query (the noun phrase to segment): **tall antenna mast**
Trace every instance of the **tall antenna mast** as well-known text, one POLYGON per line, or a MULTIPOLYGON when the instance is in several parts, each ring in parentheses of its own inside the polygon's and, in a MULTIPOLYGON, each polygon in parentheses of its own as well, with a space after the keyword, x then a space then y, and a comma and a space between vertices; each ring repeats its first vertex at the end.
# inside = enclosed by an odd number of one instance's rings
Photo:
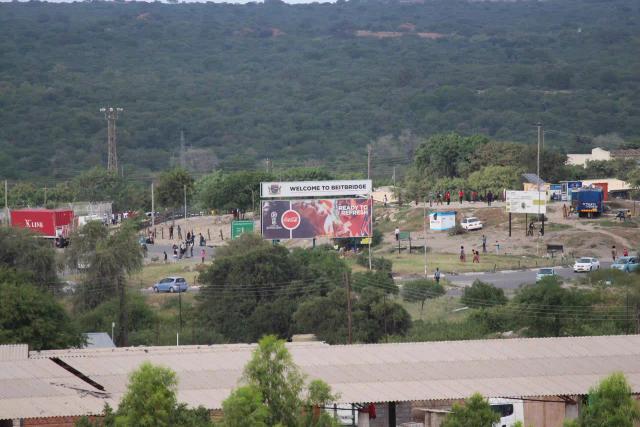
POLYGON ((104 107, 99 110, 104 113, 108 125, 107 132, 108 153, 107 170, 117 173, 118 171, 116 136, 116 123, 119 113, 123 112, 123 108, 115 107, 104 107))

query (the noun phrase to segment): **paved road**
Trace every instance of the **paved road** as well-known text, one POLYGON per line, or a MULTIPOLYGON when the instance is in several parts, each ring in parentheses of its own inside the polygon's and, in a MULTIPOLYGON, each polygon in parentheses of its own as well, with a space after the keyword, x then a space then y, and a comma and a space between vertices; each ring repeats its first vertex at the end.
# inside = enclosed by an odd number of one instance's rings
MULTIPOLYGON (((499 288, 501 288, 508 292, 516 290, 523 284, 528 284, 535 283, 536 277, 537 269, 529 270, 510 270, 500 271, 493 273, 482 273, 464 274, 446 277, 452 284, 458 286, 470 286, 477 279, 490 283, 499 288)), ((571 267, 555 267, 556 273, 564 279, 573 280, 586 273, 574 273, 571 267)), ((452 289, 447 293, 450 295, 461 295, 461 289, 452 289)), ((610 262, 603 262, 600 268, 609 268, 611 264, 610 262)))

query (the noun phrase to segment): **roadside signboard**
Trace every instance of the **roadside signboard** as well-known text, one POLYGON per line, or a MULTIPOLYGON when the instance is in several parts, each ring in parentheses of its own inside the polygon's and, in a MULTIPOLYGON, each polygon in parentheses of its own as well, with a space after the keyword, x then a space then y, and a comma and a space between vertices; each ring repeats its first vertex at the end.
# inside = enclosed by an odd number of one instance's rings
POLYGON ((342 196, 359 196, 368 197, 372 190, 372 180, 333 180, 331 181, 308 181, 286 182, 261 182, 261 198, 325 197, 342 196))
POLYGON ((536 191, 506 191, 506 211, 511 213, 546 214, 547 192, 543 191, 540 192, 536 191))
POLYGON ((246 233, 250 233, 254 232, 254 224, 253 220, 235 220, 237 221, 232 221, 231 226, 231 238, 234 239, 238 238, 241 234, 246 233))
POLYGON ((344 198, 342 199, 284 200, 270 200, 262 201, 261 212, 261 223, 263 239, 309 239, 321 237, 334 238, 370 237, 372 228, 372 199, 344 198))
POLYGON ((429 214, 430 228, 432 230, 439 230, 437 231, 447 230, 455 227, 456 223, 456 211, 449 211, 447 212, 432 212, 429 214))

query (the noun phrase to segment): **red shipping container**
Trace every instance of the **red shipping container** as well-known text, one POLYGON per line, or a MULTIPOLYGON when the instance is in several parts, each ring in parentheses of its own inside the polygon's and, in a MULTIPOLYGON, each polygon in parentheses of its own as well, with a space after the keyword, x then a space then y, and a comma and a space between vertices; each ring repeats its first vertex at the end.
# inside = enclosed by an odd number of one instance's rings
POLYGON ((593 183, 594 188, 595 187, 602 188, 603 194, 603 201, 606 202, 607 202, 608 198, 608 183, 604 182, 606 183, 593 183))
POLYGON ((55 238, 56 236, 56 216, 54 211, 45 209, 23 209, 19 210, 13 210, 10 212, 11 218, 11 226, 29 229, 46 237, 55 238))
POLYGON ((73 222, 74 214, 73 210, 63 209, 57 209, 55 211, 56 223, 56 227, 67 226, 71 225, 73 222))

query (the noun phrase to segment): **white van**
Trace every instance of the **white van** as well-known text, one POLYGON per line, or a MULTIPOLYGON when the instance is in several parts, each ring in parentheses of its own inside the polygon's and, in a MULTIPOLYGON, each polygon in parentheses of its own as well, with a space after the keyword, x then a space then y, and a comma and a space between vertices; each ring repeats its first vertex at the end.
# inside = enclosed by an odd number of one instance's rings
POLYGON ((524 422, 524 402, 519 399, 497 398, 489 398, 488 402, 492 408, 502 416, 499 422, 494 424, 493 427, 512 427, 518 421, 524 422))

